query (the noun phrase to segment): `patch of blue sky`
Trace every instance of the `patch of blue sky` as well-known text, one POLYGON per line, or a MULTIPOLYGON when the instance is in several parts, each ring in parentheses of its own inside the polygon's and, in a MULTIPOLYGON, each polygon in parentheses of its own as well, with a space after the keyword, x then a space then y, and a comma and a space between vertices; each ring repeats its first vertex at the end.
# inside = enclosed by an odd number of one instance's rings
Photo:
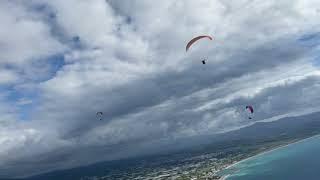
MULTIPOLYGON (((33 91, 26 91, 22 88, 16 88, 16 85, 9 85, 0 87, 0 92, 6 93, 5 101, 6 100, 8 104, 15 106, 19 114, 18 116, 23 120, 27 120, 30 118, 34 108, 40 101, 41 92, 36 89, 33 91), (25 103, 21 103, 21 101, 25 101, 25 103)), ((23 83, 28 83, 37 84, 51 79, 56 76, 57 72, 63 68, 66 65, 64 57, 65 52, 61 52, 61 53, 50 56, 45 59, 40 61, 35 61, 29 68, 27 72, 32 74, 29 78, 29 74, 25 74, 24 70, 19 72, 21 76, 26 78, 23 83)), ((45 4, 41 3, 33 3, 28 7, 30 11, 42 14, 43 20, 50 26, 51 34, 56 39, 63 44, 67 46, 71 49, 81 49, 85 47, 81 40, 81 37, 76 34, 74 35, 66 34, 56 21, 55 11, 45 4)), ((16 68, 9 65, 6 65, 5 69, 16 68)))
POLYGON ((18 113, 19 120, 26 121, 32 120, 32 115, 34 112, 35 106, 36 108, 39 103, 39 98, 38 94, 34 93, 33 94, 29 94, 27 99, 24 97, 21 98, 15 103, 17 107, 16 106, 18 113), (23 102, 24 101, 26 102, 23 102))
POLYGON ((314 66, 319 67, 320 67, 320 51, 318 51, 316 55, 313 57, 312 62, 314 66))
POLYGON ((298 39, 298 41, 301 45, 312 48, 318 46, 319 46, 320 40, 320 32, 315 32, 317 33, 312 33, 306 34, 302 36, 298 39))
MULTIPOLYGON (((33 110, 40 102, 41 98, 40 99, 41 93, 37 88, 32 89, 32 91, 27 91, 22 88, 16 88, 20 85, 15 84, 11 85, 6 85, 0 86, 0 94, 2 91, 5 95, 4 99, 8 105, 13 106, 16 111, 18 117, 22 120, 30 120, 33 110)), ((46 81, 55 77, 57 72, 62 69, 65 64, 64 58, 64 54, 58 54, 51 56, 46 59, 42 62, 38 64, 34 64, 36 70, 38 68, 42 68, 43 63, 49 68, 45 68, 47 72, 40 74, 36 79, 28 80, 26 81, 33 81, 29 83, 37 84, 46 81)), ((7 69, 15 68, 8 65, 4 67, 7 69)))
POLYGON ((319 67, 320 67, 320 32, 316 32, 314 33, 309 33, 302 36, 298 39, 298 42, 304 47, 310 48, 312 49, 308 55, 311 57, 311 61, 314 66, 319 67))
POLYGON ((13 85, 11 86, 1 86, 0 88, 0 92, 4 92, 6 94, 5 95, 4 99, 6 104, 12 107, 12 109, 16 111, 17 115, 20 119, 21 120, 28 120, 31 111, 38 102, 39 96, 39 94, 37 90, 28 92, 22 91, 24 90, 20 90, 16 89, 13 85))
POLYGON ((56 76, 56 73, 63 68, 64 65, 66 65, 64 57, 64 54, 57 54, 53 56, 52 56, 48 58, 47 58, 46 62, 49 63, 50 67, 49 69, 48 76, 46 79, 42 79, 45 80, 43 81, 51 79, 52 77, 56 76))

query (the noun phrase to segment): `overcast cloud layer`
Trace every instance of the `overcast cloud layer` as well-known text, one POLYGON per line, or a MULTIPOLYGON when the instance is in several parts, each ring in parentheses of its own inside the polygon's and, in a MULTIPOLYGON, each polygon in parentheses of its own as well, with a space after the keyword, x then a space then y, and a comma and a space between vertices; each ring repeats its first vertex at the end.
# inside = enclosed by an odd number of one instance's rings
POLYGON ((160 1, 144 0, 67 0, 46 1, 42 0, 1 0, 0 6, 0 177, 21 177, 53 170, 85 165, 99 161, 117 159, 154 152, 161 140, 169 141, 192 136, 220 133, 246 126, 258 121, 273 121, 283 117, 306 114, 317 111, 320 107, 320 59, 319 55, 320 45, 320 0, 227 0, 164 0, 160 1), (203 34, 213 35, 214 41, 203 41, 194 45, 187 54, 184 46, 192 37, 203 34), (243 108, 249 104, 253 105, 255 109, 254 119, 249 120, 243 108), (99 121, 96 115, 97 110, 104 113, 103 121, 99 121), (208 58, 205 66, 201 64, 202 58, 208 58))

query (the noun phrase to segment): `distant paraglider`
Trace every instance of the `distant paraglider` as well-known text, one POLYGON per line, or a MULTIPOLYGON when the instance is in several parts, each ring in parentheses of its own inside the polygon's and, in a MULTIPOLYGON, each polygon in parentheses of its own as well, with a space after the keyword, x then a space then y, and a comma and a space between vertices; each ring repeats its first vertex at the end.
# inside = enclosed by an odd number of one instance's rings
MULTIPOLYGON (((212 40, 214 39, 210 36, 206 35, 203 36, 198 36, 192 39, 187 43, 186 48, 186 52, 188 52, 189 48, 196 42, 201 39, 208 38, 206 39, 212 40)), ((202 64, 206 64, 205 60, 202 60, 202 64)))
POLYGON ((247 105, 246 108, 247 111, 249 111, 249 117, 247 118, 252 119, 252 117, 254 110, 252 106, 251 105, 247 105))
POLYGON ((103 114, 103 112, 97 112, 96 115, 99 119, 100 120, 102 120, 103 114))

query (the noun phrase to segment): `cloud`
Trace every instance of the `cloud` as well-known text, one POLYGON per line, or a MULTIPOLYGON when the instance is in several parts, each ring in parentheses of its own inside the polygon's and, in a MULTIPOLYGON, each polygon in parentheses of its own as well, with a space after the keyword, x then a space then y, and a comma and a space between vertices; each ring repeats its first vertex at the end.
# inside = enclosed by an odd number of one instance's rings
POLYGON ((32 100, 23 98, 19 100, 17 104, 20 105, 25 105, 33 103, 32 102, 32 100))
MULTIPOLYGON (((238 1, 175 1, 150 2, 146 1, 97 0, 45 1, 32 0, 27 2, 21 1, 4 1, 0 4, 3 27, 0 31, 0 64, 2 77, 0 84, 7 86, 1 89, 1 120, 4 124, 0 130, 0 144, 6 147, 0 151, 1 169, 0 176, 5 177, 25 176, 57 169, 68 168, 104 160, 109 160, 144 154, 153 147, 160 146, 162 141, 172 141, 184 137, 220 133, 252 124, 258 121, 275 120, 279 117, 308 113, 320 106, 318 99, 319 69, 315 62, 318 50, 319 14, 316 8, 320 5, 317 1, 238 1), (199 42, 186 54, 185 49, 186 41, 199 34, 209 34, 214 36, 214 40, 199 42), (248 103, 255 107, 254 120, 249 120, 243 109, 248 103), (102 111, 104 115, 103 121, 99 121, 96 116, 97 111, 102 111), (203 58, 208 59, 205 66, 200 63, 203 58)), ((153 149, 150 153, 158 152, 153 149)))
POLYGON ((38 15, 29 11, 18 3, 6 1, 3 1, 0 6, 1 10, 1 17, 2 27, 6 27, 0 31, 0 44, 1 50, 0 54, 1 64, 18 65, 16 66, 23 65, 22 66, 31 61, 51 55, 60 52, 64 49, 64 46, 51 36, 50 31, 50 27, 45 24, 38 16, 38 15))
POLYGON ((5 69, 4 69, 0 70, 0 72, 1 79, 0 80, 0 84, 4 85, 13 83, 17 81, 18 77, 18 76, 15 72, 5 69))

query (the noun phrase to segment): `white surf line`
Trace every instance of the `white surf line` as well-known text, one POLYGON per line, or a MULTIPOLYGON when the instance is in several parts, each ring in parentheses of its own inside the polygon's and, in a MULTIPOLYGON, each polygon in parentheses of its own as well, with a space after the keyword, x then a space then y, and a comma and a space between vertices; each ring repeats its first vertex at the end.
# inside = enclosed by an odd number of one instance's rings
POLYGON ((303 139, 299 140, 295 142, 284 145, 282 145, 278 147, 265 151, 255 155, 239 161, 230 165, 225 168, 221 170, 220 171, 228 169, 238 164, 251 159, 256 157, 259 156, 275 151, 279 149, 284 148, 291 145, 297 144, 310 139, 320 136, 320 134, 319 134, 303 139))

